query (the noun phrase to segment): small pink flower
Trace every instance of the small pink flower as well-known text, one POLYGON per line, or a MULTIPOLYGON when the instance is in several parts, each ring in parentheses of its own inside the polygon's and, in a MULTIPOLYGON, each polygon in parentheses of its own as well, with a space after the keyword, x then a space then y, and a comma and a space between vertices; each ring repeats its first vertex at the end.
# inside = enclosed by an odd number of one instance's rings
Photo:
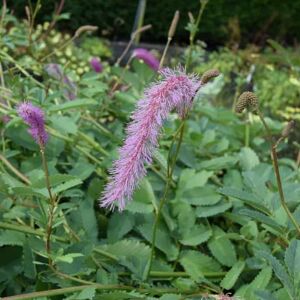
POLYGON ((120 212, 124 209, 127 202, 131 200, 133 192, 139 182, 146 174, 145 164, 147 165, 151 164, 153 153, 157 147, 160 130, 165 120, 173 109, 177 109, 178 113, 182 117, 191 106, 195 95, 201 84, 197 76, 187 76, 183 71, 179 70, 164 69, 160 72, 162 79, 145 91, 144 98, 138 101, 136 109, 132 116, 132 120, 126 130, 127 136, 122 146, 119 151, 120 158, 114 162, 113 167, 110 171, 111 176, 103 194, 101 201, 101 207, 107 207, 113 210, 117 202, 120 212))
POLYGON ((155 58, 153 54, 147 50, 142 48, 138 48, 134 50, 132 56, 137 58, 140 59, 151 68, 156 71, 158 71, 160 62, 155 58))
POLYGON ((103 67, 101 63, 101 60, 97 57, 92 57, 90 61, 90 64, 94 71, 98 73, 101 73, 103 71, 103 67))

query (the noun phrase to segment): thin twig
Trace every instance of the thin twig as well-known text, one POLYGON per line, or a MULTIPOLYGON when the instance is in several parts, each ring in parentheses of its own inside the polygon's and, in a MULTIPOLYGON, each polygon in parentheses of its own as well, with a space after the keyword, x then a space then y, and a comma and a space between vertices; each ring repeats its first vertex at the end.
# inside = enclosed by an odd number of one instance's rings
POLYGON ((126 47, 121 55, 117 60, 115 64, 116 65, 118 66, 121 62, 129 50, 132 45, 137 34, 141 33, 153 27, 151 26, 153 25, 149 24, 138 29, 132 33, 131 38, 126 47))
POLYGON ((279 169, 278 158, 276 148, 276 143, 274 143, 272 134, 263 116, 263 115, 259 109, 257 109, 257 111, 258 115, 264 126, 266 130, 268 138, 270 142, 271 151, 271 155, 273 164, 273 167, 275 174, 281 204, 287 215, 295 227, 299 236, 300 236, 300 227, 287 205, 286 202, 284 195, 282 184, 281 177, 279 169))
POLYGON ((50 32, 54 27, 57 21, 57 18, 60 14, 63 8, 65 0, 61 0, 59 6, 55 8, 55 9, 52 20, 49 26, 46 31, 46 32, 41 35, 40 36, 37 40, 37 41, 44 38, 48 36, 50 32))

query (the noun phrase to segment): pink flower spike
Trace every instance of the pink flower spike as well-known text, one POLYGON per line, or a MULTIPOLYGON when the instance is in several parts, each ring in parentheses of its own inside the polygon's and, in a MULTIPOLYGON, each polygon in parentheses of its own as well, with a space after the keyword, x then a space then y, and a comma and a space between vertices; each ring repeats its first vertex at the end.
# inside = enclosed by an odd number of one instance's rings
POLYGON ((101 63, 101 60, 97 57, 92 57, 90 61, 90 64, 93 69, 96 73, 101 73, 103 71, 103 67, 101 63))
POLYGON ((132 56, 142 60, 142 61, 155 71, 158 71, 159 67, 159 61, 155 58, 153 54, 147 50, 142 48, 138 48, 134 50, 132 56))
POLYGON ((30 127, 28 131, 32 136, 38 144, 44 147, 48 139, 48 135, 45 129, 44 119, 44 115, 43 111, 39 108, 33 105, 29 102, 24 102, 18 106, 17 111, 19 115, 24 121, 24 122, 30 126, 30 127))
POLYGON ((124 210, 126 203, 131 200, 133 192, 142 178, 146 175, 146 170, 145 165, 151 165, 153 153, 157 147, 160 130, 164 121, 172 110, 176 108, 180 116, 183 117, 186 110, 191 107, 195 95, 201 84, 197 76, 187 76, 182 70, 163 69, 160 73, 163 79, 153 85, 145 91, 144 98, 138 101, 136 109, 132 116, 132 120, 126 130, 127 136, 122 147, 119 149, 119 159, 115 161, 111 170, 109 181, 103 193, 100 206, 113 210, 118 202, 119 211, 124 210))

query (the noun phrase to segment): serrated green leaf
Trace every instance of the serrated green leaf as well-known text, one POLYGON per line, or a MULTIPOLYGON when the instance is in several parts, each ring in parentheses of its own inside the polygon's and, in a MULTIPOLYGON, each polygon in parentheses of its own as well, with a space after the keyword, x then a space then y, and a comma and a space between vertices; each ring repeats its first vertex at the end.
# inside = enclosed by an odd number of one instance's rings
POLYGON ((201 224, 202 225, 200 225, 197 224, 190 228, 182 234, 182 238, 180 239, 180 243, 186 246, 195 246, 205 242, 210 238, 212 234, 212 230, 209 228, 201 224))
POLYGON ((228 168, 232 167, 237 163, 238 159, 237 157, 231 156, 222 156, 224 157, 219 157, 204 161, 201 162, 198 167, 199 169, 214 170, 219 170, 224 168, 228 168))
POLYGON ((70 171, 69 174, 73 176, 75 176, 80 179, 83 180, 87 179, 93 172, 95 170, 96 166, 89 163, 85 161, 78 161, 70 171))
POLYGON ((289 276, 284 267, 278 260, 277 258, 276 258, 272 255, 264 251, 260 251, 259 250, 258 255, 266 259, 270 265, 271 265, 274 272, 277 277, 282 283, 287 290, 292 299, 295 295, 295 292, 293 287, 292 278, 289 276))
POLYGON ((300 241, 298 240, 293 240, 290 244, 285 253, 285 257, 284 259, 290 275, 293 279, 294 283, 295 286, 299 286, 300 289, 300 241))
POLYGON ((147 257, 148 254, 150 254, 150 247, 136 240, 133 240, 126 239, 122 240, 112 244, 100 245, 94 248, 98 248, 107 252, 117 257, 121 257, 125 256, 125 257, 133 255, 133 256, 138 255, 147 257))
POLYGON ((141 182, 139 187, 138 187, 134 193, 132 201, 126 205, 126 210, 135 213, 150 213, 152 212, 154 207, 157 207, 156 199, 151 185, 149 181, 148 180, 144 178, 141 182))
POLYGON ((86 235, 90 240, 95 241, 97 240, 98 232, 98 228, 94 207, 94 201, 89 199, 85 199, 80 203, 79 207, 79 211, 83 227, 86 235))
MULTIPOLYGON (((167 229, 159 224, 156 235, 156 241, 155 246, 163 252, 165 253, 169 260, 173 260, 177 258, 178 254, 178 249, 173 242, 171 238, 167 229)), ((153 227, 151 223, 149 223, 142 225, 137 227, 137 228, 140 233, 147 241, 151 243, 152 241, 152 235, 153 227)))
POLYGON ((193 205, 200 206, 207 206, 214 205, 220 201, 221 199, 221 195, 216 192, 214 187, 212 186, 205 186, 203 187, 197 187, 192 189, 186 190, 182 193, 181 198, 183 201, 187 201, 189 203, 193 205))
POLYGON ((236 282, 243 270, 245 266, 245 262, 243 261, 237 261, 228 272, 223 279, 220 284, 220 286, 227 290, 229 290, 234 286, 236 282))
MULTIPOLYGON (((55 174, 49 176, 49 180, 52 188, 60 184, 67 182, 71 180, 78 179, 78 177, 67 174, 55 174)), ((45 187, 45 179, 43 175, 43 178, 33 181, 31 186, 35 188, 40 189, 45 187)))
POLYGON ((177 294, 165 294, 158 299, 163 300, 178 300, 182 299, 182 296, 177 294))
POLYGON ((29 186, 25 186, 23 187, 15 187, 12 189, 15 195, 24 196, 34 196, 42 198, 48 198, 49 196, 48 192, 46 188, 36 189, 38 188, 33 188, 29 186))
POLYGON ((239 214, 245 215, 258 221, 269 226, 280 233, 281 234, 285 233, 284 232, 284 229, 275 221, 269 217, 257 211, 246 209, 241 209, 240 211, 239 209, 239 214))
POLYGON ((118 263, 126 267, 139 279, 143 278, 144 272, 148 263, 150 255, 150 247, 144 244, 137 241, 131 240, 123 240, 110 245, 96 246, 98 248, 107 252, 117 257, 118 259, 118 263))
POLYGON ((133 215, 130 213, 125 211, 121 214, 119 213, 114 213, 110 218, 108 222, 107 237, 109 242, 111 243, 116 242, 122 239, 129 231, 133 229, 135 222, 133 215))
POLYGON ((243 147, 240 152, 239 154, 239 158, 240 164, 243 170, 250 170, 259 164, 259 159, 257 155, 251 148, 247 147, 243 147))
POLYGON ((77 296, 76 294, 76 300, 80 300, 93 299, 96 293, 96 288, 94 287, 88 287, 84 289, 79 293, 78 294, 77 296))
POLYGON ((252 193, 251 193, 234 188, 228 187, 223 187, 225 188, 221 188, 217 191, 222 194, 229 197, 233 197, 242 200, 245 204, 258 210, 266 214, 270 215, 271 213, 269 209, 265 206, 260 203, 262 203, 261 199, 257 199, 257 196, 252 193))
POLYGON ((54 105, 48 108, 48 111, 52 113, 53 112, 68 110, 73 109, 78 109, 86 107, 92 105, 97 105, 97 101, 90 99, 78 99, 71 101, 63 103, 64 104, 54 105))
POLYGON ((189 250, 185 251, 184 251, 180 254, 180 258, 179 261, 185 270, 191 277, 191 278, 195 280, 199 280, 204 277, 204 273, 207 272, 217 272, 221 271, 221 268, 219 264, 212 258, 197 251, 189 250))
POLYGON ((31 279, 34 279, 36 276, 36 267, 34 263, 34 255, 31 247, 27 240, 23 246, 23 262, 24 272, 25 276, 31 279))
POLYGON ((197 207, 196 212, 196 216, 200 218, 209 217, 217 215, 224 212, 229 209, 231 208, 232 204, 229 202, 222 201, 214 205, 210 206, 201 207, 197 207))
POLYGON ((58 262, 72 263, 74 260, 74 258, 80 257, 84 255, 81 253, 69 253, 69 254, 58 256, 55 257, 55 261, 58 262))
POLYGON ((193 169, 184 169, 181 173, 178 185, 177 193, 179 197, 183 191, 189 190, 197 187, 201 187, 205 185, 207 181, 213 174, 213 172, 204 170, 197 172, 193 169))
POLYGON ((22 246, 25 241, 25 234, 11 230, 4 230, 0 232, 0 247, 4 246, 5 245, 18 246, 22 246))
POLYGON ((102 293, 96 296, 95 300, 123 300, 140 299, 145 299, 144 296, 145 295, 138 295, 138 293, 133 292, 117 291, 113 291, 115 292, 103 293, 102 293))
POLYGON ((76 179, 72 179, 65 182, 59 185, 54 188, 53 187, 53 192, 56 194, 60 193, 69 189, 75 186, 82 184, 82 180, 77 178, 76 179))
POLYGON ((236 253, 235 248, 231 241, 227 238, 225 232, 220 228, 216 226, 214 226, 213 231, 213 235, 211 239, 210 239, 208 243, 208 247, 211 252, 216 259, 223 265, 230 267, 234 265, 235 264, 237 259, 236 257, 236 253))
POLYGON ((270 281, 272 276, 272 269, 271 267, 267 267, 263 269, 259 272, 259 273, 249 285, 246 291, 245 296, 246 299, 250 299, 257 300, 257 297, 255 297, 255 291, 260 290, 262 290, 266 288, 270 281))

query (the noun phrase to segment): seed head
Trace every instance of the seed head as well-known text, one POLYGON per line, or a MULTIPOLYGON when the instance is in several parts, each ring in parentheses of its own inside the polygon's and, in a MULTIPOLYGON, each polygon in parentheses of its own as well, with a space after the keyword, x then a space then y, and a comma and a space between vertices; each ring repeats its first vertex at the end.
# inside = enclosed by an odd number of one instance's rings
POLYGON ((254 93, 250 92, 245 92, 241 94, 236 104, 235 109, 236 112, 239 113, 243 112, 243 110, 248 108, 254 111, 257 110, 258 106, 258 99, 256 95, 254 93))
POLYGON ((210 80, 220 75, 220 74, 219 70, 215 69, 210 69, 212 70, 209 70, 203 73, 203 74, 201 78, 201 83, 204 84, 208 83, 210 80))
POLYGON ((176 30, 179 19, 179 17, 180 15, 178 10, 177 10, 174 15, 171 25, 169 29, 168 36, 168 38, 173 38, 174 35, 176 30))
POLYGON ((78 38, 82 33, 87 32, 93 32, 97 30, 99 28, 96 26, 89 25, 85 25, 80 27, 76 30, 76 31, 74 35, 75 38, 78 38))

